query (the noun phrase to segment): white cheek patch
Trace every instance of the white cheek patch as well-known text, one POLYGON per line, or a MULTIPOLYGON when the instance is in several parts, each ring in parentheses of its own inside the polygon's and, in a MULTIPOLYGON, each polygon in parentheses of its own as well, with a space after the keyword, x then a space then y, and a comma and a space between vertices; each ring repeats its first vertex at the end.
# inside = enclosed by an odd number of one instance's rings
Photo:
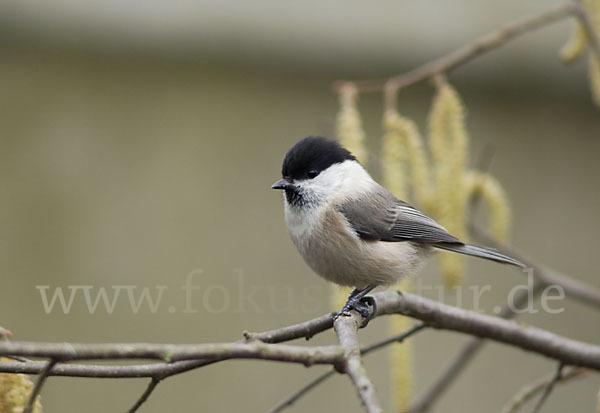
POLYGON ((346 160, 344 162, 332 165, 320 173, 317 177, 296 182, 298 186, 308 198, 323 202, 327 202, 355 197, 359 196, 368 191, 376 184, 365 169, 356 161, 346 160))

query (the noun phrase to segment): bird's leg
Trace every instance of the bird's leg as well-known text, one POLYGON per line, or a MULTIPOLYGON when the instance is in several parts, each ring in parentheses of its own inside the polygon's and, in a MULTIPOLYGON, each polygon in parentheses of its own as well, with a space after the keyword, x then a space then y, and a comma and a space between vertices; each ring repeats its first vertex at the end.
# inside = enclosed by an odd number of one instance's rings
POLYGON ((376 312, 376 306, 375 301, 371 296, 367 297, 365 296, 377 286, 372 284, 362 289, 355 289, 351 292, 345 305, 334 317, 335 320, 344 313, 354 309, 361 314, 365 320, 361 328, 365 327, 374 313, 376 312))
POLYGON ((348 298, 348 300, 352 299, 355 295, 359 293, 361 290, 357 289, 359 288, 355 288, 349 293, 348 298))

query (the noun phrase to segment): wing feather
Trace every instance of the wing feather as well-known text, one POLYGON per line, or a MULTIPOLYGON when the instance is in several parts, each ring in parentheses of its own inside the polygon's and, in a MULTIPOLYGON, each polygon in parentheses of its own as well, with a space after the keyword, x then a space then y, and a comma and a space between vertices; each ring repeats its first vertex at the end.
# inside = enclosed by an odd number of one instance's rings
POLYGON ((409 241, 432 244, 445 243, 462 244, 462 242, 452 235, 438 223, 432 219, 406 203, 397 199, 383 187, 379 186, 376 190, 355 199, 347 199, 337 205, 337 209, 343 214, 350 225, 361 238, 365 240, 394 242, 409 241))

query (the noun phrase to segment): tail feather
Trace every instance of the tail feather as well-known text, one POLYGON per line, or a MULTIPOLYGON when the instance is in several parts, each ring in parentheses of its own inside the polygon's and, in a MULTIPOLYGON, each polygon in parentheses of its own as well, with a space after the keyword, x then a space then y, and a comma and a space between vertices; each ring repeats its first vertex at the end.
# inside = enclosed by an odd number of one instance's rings
POLYGON ((435 245, 435 247, 441 249, 463 254, 487 259, 502 263, 509 264, 524 268, 524 264, 517 260, 502 254, 493 249, 484 247, 467 244, 441 243, 435 245))

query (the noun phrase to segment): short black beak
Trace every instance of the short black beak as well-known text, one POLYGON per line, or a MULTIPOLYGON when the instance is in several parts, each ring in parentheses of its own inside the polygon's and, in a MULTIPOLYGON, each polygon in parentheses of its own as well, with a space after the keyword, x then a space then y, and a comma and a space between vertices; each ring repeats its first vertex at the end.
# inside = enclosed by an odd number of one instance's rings
POLYGON ((291 182, 284 178, 279 180, 272 185, 272 189, 283 190, 293 185, 291 182))

